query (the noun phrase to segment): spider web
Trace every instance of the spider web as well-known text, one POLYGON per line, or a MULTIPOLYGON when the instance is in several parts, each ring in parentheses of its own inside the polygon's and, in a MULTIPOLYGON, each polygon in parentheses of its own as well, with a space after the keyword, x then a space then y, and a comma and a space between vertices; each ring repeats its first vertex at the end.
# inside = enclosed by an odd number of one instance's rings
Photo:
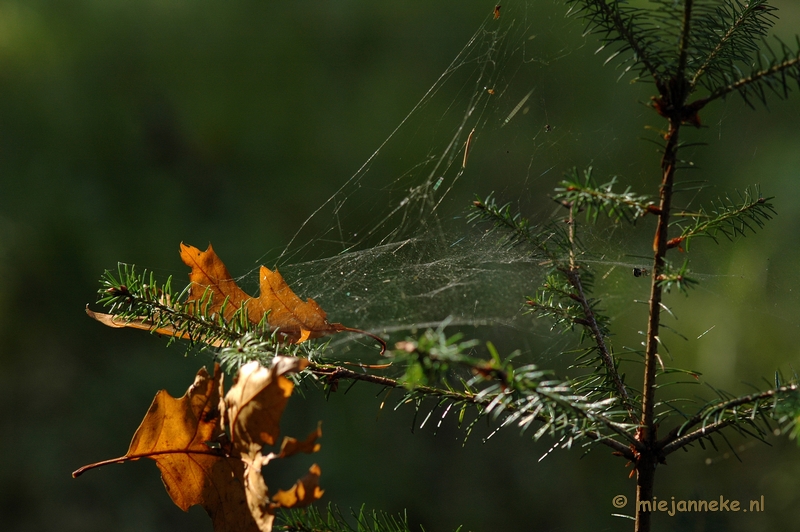
MULTIPOLYGON (((556 356, 564 342, 543 342, 542 337, 552 337, 548 326, 523 313, 525 297, 533 295, 549 268, 525 246, 508 248, 481 227, 470 227, 465 220, 470 201, 493 192, 501 203, 507 202, 538 224, 565 216, 565 211, 547 196, 569 168, 595 166, 601 181, 619 171, 619 160, 626 160, 622 182, 642 191, 651 191, 657 179, 657 156, 641 146, 642 127, 655 117, 642 103, 652 92, 652 86, 621 90, 618 82, 613 93, 597 95, 632 112, 602 115, 598 122, 580 121, 570 107, 588 105, 567 96, 575 62, 585 57, 597 64, 581 34, 580 23, 565 17, 542 16, 529 2, 504 2, 499 19, 489 12, 455 58, 399 124, 351 176, 343 176, 337 191, 311 212, 282 250, 264 254, 240 282, 253 291, 257 288, 257 264, 276 265, 298 295, 315 299, 334 321, 384 336, 391 342, 443 324, 464 330, 472 337, 502 341, 534 354, 538 363, 556 356)), ((631 276, 632 267, 650 267, 652 231, 645 220, 635 229, 609 223, 582 227, 582 240, 590 252, 584 257, 598 278, 597 292, 613 294, 604 299, 604 309, 620 329, 616 343, 638 348, 646 318, 646 302, 649 283, 631 276)), ((744 277, 693 254, 705 268, 699 275, 705 295, 724 302, 731 300, 725 291, 744 277)), ((341 352, 374 350, 368 341, 341 334, 330 345, 341 352)), ((687 207, 697 206, 697 191, 683 197, 687 207)), ((714 319, 698 324, 704 331, 713 331, 714 319)), ((612 79, 607 69, 598 73, 612 79)))
MULTIPOLYGON (((264 255, 258 262, 274 263, 297 293, 317 300, 332 319, 394 340, 437 326, 495 328, 507 334, 530 328, 531 318, 521 314, 526 295, 533 295, 547 270, 528 248, 501 246, 498 237, 469 226, 464 218, 476 193, 484 196, 496 188, 522 190, 514 193, 520 204, 533 204, 531 188, 545 176, 548 189, 559 176, 558 150, 551 149, 571 137, 567 129, 549 125, 546 104, 535 79, 547 65, 568 55, 565 48, 543 54, 532 44, 544 28, 531 17, 526 3, 504 5, 500 18, 488 14, 457 56, 398 125, 365 162, 329 199, 313 211, 278 256, 264 255), (494 181, 498 174, 504 174, 506 183, 494 181)), ((351 338, 335 338, 331 346, 350 350, 360 344, 351 338)), ((255 286, 255 268, 241 280, 255 286)))

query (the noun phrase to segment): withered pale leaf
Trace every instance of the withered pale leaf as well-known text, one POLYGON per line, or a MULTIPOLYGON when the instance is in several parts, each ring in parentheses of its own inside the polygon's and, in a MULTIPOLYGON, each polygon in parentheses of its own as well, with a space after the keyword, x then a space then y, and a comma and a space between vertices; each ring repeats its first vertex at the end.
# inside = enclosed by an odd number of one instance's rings
MULTIPOLYGON (((86 311, 88 316, 105 325, 114 328, 131 328, 145 330, 157 334, 161 334, 183 339, 192 340, 187 331, 180 331, 170 325, 159 327, 153 321, 143 318, 124 319, 111 314, 99 313, 92 311, 87 306, 86 311)), ((207 343, 209 346, 220 347, 226 343, 222 340, 218 339, 207 343)))
POLYGON ((262 469, 269 461, 269 457, 263 457, 260 451, 251 451, 241 456, 244 467, 244 481, 246 498, 251 515, 262 531, 271 531, 276 511, 278 506, 269 499, 269 492, 262 473, 262 469))
POLYGON ((251 362, 240 368, 234 384, 225 396, 225 401, 231 438, 235 448, 243 455, 252 452, 260 451, 263 445, 274 445, 280 433, 279 425, 282 414, 294 386, 290 380, 283 376, 285 373, 302 371, 308 364, 308 359, 278 356, 274 358, 270 368, 265 368, 257 362, 251 362))
POLYGON ((223 375, 217 363, 212 376, 202 367, 183 398, 175 399, 164 390, 159 391, 133 438, 126 456, 85 466, 72 474, 76 477, 89 469, 103 465, 147 458, 153 459, 161 471, 164 484, 174 503, 185 511, 193 505, 202 505, 211 517, 215 532, 271 532, 276 510, 281 507, 293 507, 306 505, 320 498, 324 492, 319 488, 320 469, 316 465, 288 491, 278 491, 272 500, 261 471, 271 460, 287 457, 300 452, 311 453, 320 449, 316 441, 322 434, 319 426, 303 441, 285 437, 279 454, 271 453, 263 457, 261 450, 264 444, 272 444, 278 439, 280 419, 294 385, 284 374, 303 370, 308 364, 308 360, 294 357, 275 357, 270 368, 265 368, 254 362, 243 366, 238 373, 236 382, 223 400, 223 375), (230 425, 230 437, 223 431, 226 424, 230 425))
POLYGON ((241 456, 245 469, 245 491, 248 504, 254 520, 265 530, 270 530, 273 522, 275 513, 278 508, 290 508, 306 506, 321 498, 324 492, 319 486, 321 471, 318 465, 314 464, 306 475, 297 481, 293 487, 288 490, 280 490, 270 499, 269 492, 262 473, 263 468, 273 460, 288 457, 298 452, 312 453, 318 451, 320 447, 316 440, 322 434, 319 427, 302 443, 293 438, 285 437, 280 454, 269 453, 266 457, 259 451, 251 450, 241 456))
POLYGON ((234 451, 239 453, 244 466, 244 478, 245 494, 252 517, 262 531, 271 531, 276 510, 283 506, 290 507, 306 505, 321 497, 324 492, 318 487, 319 467, 315 469, 316 477, 311 473, 302 478, 289 491, 278 491, 276 500, 270 499, 268 488, 261 471, 271 460, 287 457, 300 452, 312 453, 318 451, 320 446, 316 441, 322 434, 319 426, 302 443, 293 438, 284 438, 280 453, 261 454, 264 444, 273 445, 278 438, 280 418, 293 389, 293 383, 285 377, 286 373, 302 371, 308 364, 307 360, 294 357, 275 357, 270 368, 266 368, 253 361, 239 370, 234 384, 225 397, 225 401, 234 451))
POLYGON ((305 441, 298 441, 297 439, 290 437, 285 437, 282 443, 279 455, 279 457, 284 458, 291 456, 298 453, 306 453, 308 454, 316 452, 320 449, 320 444, 315 441, 322 436, 321 423, 320 423, 315 431, 311 432, 305 441))

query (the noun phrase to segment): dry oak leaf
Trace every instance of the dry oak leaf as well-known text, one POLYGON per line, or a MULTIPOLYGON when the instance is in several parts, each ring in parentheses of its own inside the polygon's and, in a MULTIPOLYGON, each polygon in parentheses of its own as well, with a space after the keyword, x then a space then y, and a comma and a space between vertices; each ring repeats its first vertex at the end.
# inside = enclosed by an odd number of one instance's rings
POLYGON ((146 458, 155 459, 167 491, 175 504, 186 512, 193 505, 201 504, 212 518, 215 532, 258 531, 249 511, 244 490, 242 461, 237 458, 230 458, 211 448, 205 443, 216 441, 223 433, 220 424, 220 392, 223 374, 217 364, 211 378, 205 368, 200 369, 194 382, 183 397, 175 399, 164 390, 159 391, 133 438, 126 456, 85 466, 72 474, 75 478, 87 470, 102 465, 146 458))
POLYGON ((277 508, 289 508, 307 505, 321 497, 323 493, 318 484, 320 469, 315 463, 312 467, 312 472, 302 478, 288 491, 279 490, 271 500, 261 469, 274 459, 284 458, 299 452, 313 453, 320 449, 316 439, 322 435, 320 426, 302 443, 293 438, 284 438, 279 454, 270 453, 265 456, 261 453, 264 444, 273 445, 279 436, 279 422, 294 385, 283 374, 302 371, 309 363, 306 359, 291 357, 275 357, 270 368, 266 368, 253 361, 241 367, 234 384, 225 396, 225 401, 234 453, 240 453, 244 466, 245 493, 251 514, 261 530, 271 530, 277 508))
MULTIPOLYGON (((206 251, 182 243, 180 253, 183 262, 190 267, 190 288, 187 300, 189 313, 208 315, 221 314, 225 321, 231 321, 239 310, 244 306, 249 322, 259 325, 264 319, 271 330, 278 330, 279 335, 290 343, 297 343, 344 331, 358 333, 375 339, 381 346, 381 355, 385 352, 386 344, 382 338, 365 331, 348 327, 340 323, 328 323, 326 312, 311 298, 304 302, 294 293, 277 270, 273 271, 262 266, 259 273, 260 295, 256 298, 245 293, 235 282, 224 264, 216 254, 210 244, 206 251)), ((113 315, 93 312, 87 307, 86 312, 92 318, 108 326, 116 328, 135 328, 185 339, 192 339, 189 333, 170 325, 159 327, 150 319, 144 317, 123 319, 113 315)), ((208 344, 217 347, 224 345, 226 340, 216 339, 208 344)))
POLYGON ((385 342, 378 337, 361 330, 350 328, 339 323, 328 323, 326 312, 311 298, 304 302, 293 292, 279 272, 261 266, 259 274, 260 294, 257 298, 251 297, 238 287, 225 266, 216 254, 210 244, 206 251, 181 243, 181 257, 185 264, 192 269, 190 276, 191 285, 188 302, 195 301, 206 313, 210 314, 222 312, 225 319, 230 320, 238 309, 246 305, 248 319, 254 323, 260 323, 266 314, 269 327, 276 330, 291 343, 300 343, 310 339, 344 331, 356 332, 372 337, 382 345, 382 354, 385 349, 385 342), (209 292, 212 298, 209 303, 209 292))
POLYGON ((280 453, 261 456, 261 443, 274 442, 278 436, 278 423, 294 384, 282 374, 302 370, 309 362, 303 358, 274 357, 272 366, 267 370, 254 362, 242 367, 236 381, 223 402, 222 374, 217 364, 212 378, 203 367, 184 396, 177 400, 163 390, 159 391, 135 435, 125 456, 85 466, 73 473, 74 478, 89 469, 103 465, 147 458, 155 460, 161 472, 166 489, 177 506, 186 511, 192 505, 201 504, 212 518, 215 532, 271 532, 276 508, 302 506, 320 498, 323 492, 318 486, 319 468, 315 463, 310 473, 302 478, 289 491, 279 491, 272 501, 260 469, 272 459, 288 457, 297 452, 316 452, 321 431, 319 427, 303 442, 285 437, 280 453), (231 422, 233 445, 224 431, 222 411, 231 422), (216 450, 210 444, 217 443, 216 450))

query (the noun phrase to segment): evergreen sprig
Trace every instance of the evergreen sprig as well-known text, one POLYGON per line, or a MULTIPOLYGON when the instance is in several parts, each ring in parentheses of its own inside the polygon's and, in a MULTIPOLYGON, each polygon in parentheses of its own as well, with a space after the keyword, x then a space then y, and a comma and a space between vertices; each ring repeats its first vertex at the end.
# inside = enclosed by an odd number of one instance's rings
POLYGON ((763 441, 766 436, 774 432, 772 423, 782 427, 782 431, 795 433, 800 413, 800 388, 795 381, 769 390, 739 397, 735 397, 721 390, 714 389, 719 399, 707 403, 698 412, 668 434, 660 444, 661 451, 665 456, 696 441, 703 446, 704 440, 714 445, 712 435, 727 427, 731 427, 743 435, 755 437, 763 441), (699 424, 700 428, 694 429, 699 424))
POLYGON ((665 261, 663 272, 657 278, 657 285, 667 292, 669 292, 674 288, 683 293, 687 293, 688 289, 697 285, 698 281, 690 276, 690 272, 688 268, 688 259, 682 263, 681 268, 675 269, 669 261, 665 261))
POLYGON ((724 235, 728 240, 732 240, 737 236, 746 236, 747 231, 755 233, 757 228, 763 228, 766 221, 770 220, 773 215, 777 214, 769 198, 764 198, 761 194, 759 187, 755 186, 754 193, 749 187, 742 193, 738 193, 740 201, 734 201, 729 195, 712 202, 709 208, 702 207, 697 213, 677 213, 679 219, 671 224, 681 229, 681 234, 671 239, 667 242, 668 249, 680 246, 688 250, 691 239, 700 236, 708 237, 718 243, 718 235, 724 235), (687 219, 695 223, 687 223, 687 219))
POLYGON ((632 6, 624 2, 599 0, 566 0, 569 7, 568 16, 575 16, 584 20, 586 24, 585 34, 599 34, 602 45, 596 52, 604 51, 608 46, 613 49, 605 64, 617 59, 623 68, 620 78, 633 70, 639 78, 651 77, 657 81, 665 75, 670 66, 670 55, 666 53, 671 47, 670 34, 659 30, 658 21, 653 18, 654 11, 632 6))
POLYGON ((552 270, 534 298, 528 298, 527 303, 538 316, 552 319, 555 327, 559 327, 563 330, 573 330, 575 325, 581 325, 581 341, 590 337, 597 348, 588 351, 593 355, 578 362, 586 367, 596 363, 603 366, 602 377, 607 385, 602 389, 613 389, 634 421, 637 416, 624 382, 618 370, 618 364, 607 342, 608 334, 607 319, 600 308, 600 300, 591 297, 594 275, 588 264, 581 262, 584 252, 579 235, 578 224, 574 214, 584 207, 590 212, 586 215, 590 222, 596 222, 600 211, 622 216, 638 209, 645 211, 652 210, 641 196, 636 196, 627 191, 622 194, 611 193, 611 183, 602 189, 593 182, 590 168, 584 174, 583 183, 578 182, 577 170, 572 170, 573 181, 566 181, 564 189, 557 189, 562 195, 559 200, 569 211, 568 219, 551 222, 553 238, 532 237, 528 220, 519 213, 512 213, 508 203, 499 208, 491 196, 484 202, 474 201, 476 212, 471 221, 487 220, 493 223, 493 229, 507 232, 500 237, 501 241, 515 241, 522 235, 550 258, 552 270), (576 188, 570 189, 571 184, 577 184, 576 188))
MULTIPOLYGON (((471 405, 478 407, 476 420, 488 416, 501 422, 499 428, 516 425, 524 432, 537 423, 533 438, 538 439, 547 434, 565 438, 567 448, 576 440, 587 438, 617 447, 626 445, 609 438, 609 432, 633 442, 630 430, 634 427, 614 420, 619 416, 617 397, 590 398, 576 392, 570 382, 553 378, 552 372, 540 369, 534 365, 513 366, 511 360, 517 353, 503 359, 491 344, 487 345, 490 355, 489 361, 453 348, 460 345, 470 350, 475 343, 460 342, 460 337, 447 337, 442 328, 436 331, 428 330, 420 339, 401 342, 393 355, 406 369, 406 374, 396 382, 408 389, 398 405, 414 403, 419 411, 425 398, 435 396, 439 399, 424 421, 431 417, 434 411, 443 408, 442 419, 451 411, 451 403, 460 407, 459 422, 463 422, 465 410, 471 405), (420 374, 413 368, 415 364, 428 369, 424 385, 408 386, 420 374), (467 369, 472 377, 457 377, 457 385, 452 382, 454 376, 450 371, 456 366, 467 369), (401 363, 410 359, 413 363, 401 363)), ((474 422, 467 426, 467 436, 474 426, 474 422)))
POLYGON ((556 190, 555 199, 566 205, 573 205, 578 212, 585 211, 587 220, 594 222, 601 213, 616 221, 623 220, 632 223, 649 213, 658 213, 658 207, 644 195, 636 195, 628 186, 623 192, 616 192, 612 190, 616 183, 617 177, 612 178, 609 182, 598 185, 592 174, 592 167, 588 167, 583 173, 583 179, 579 175, 577 169, 573 167, 567 174, 565 179, 556 190))
MULTIPOLYGON (((273 530, 281 532, 411 532, 406 514, 397 516, 377 511, 368 512, 363 505, 358 512, 351 511, 352 518, 355 522, 355 528, 348 520, 337 506, 329 504, 324 515, 317 507, 311 506, 301 509, 292 509, 279 512, 273 530)), ((459 532, 462 528, 458 527, 454 532, 459 532)), ((420 527, 421 531, 424 532, 424 528, 420 527)))
POLYGON ((559 328, 564 332, 573 331, 576 324, 587 325, 581 305, 574 297, 573 287, 559 275, 549 274, 534 296, 527 299, 527 303, 530 307, 527 312, 534 314, 538 317, 550 319, 553 324, 551 329, 559 328))
POLYGON ((731 72, 740 72, 743 65, 752 64, 752 58, 759 54, 761 43, 777 18, 774 12, 776 8, 768 4, 766 0, 752 0, 745 2, 738 0, 729 0, 718 4, 695 15, 692 36, 692 43, 696 49, 689 61, 689 67, 692 72, 690 83, 692 88, 699 84, 711 92, 732 83, 731 72))
POLYGON ((608 317, 604 315, 599 307, 600 300, 593 298, 586 298, 585 303, 576 292, 574 287, 564 275, 558 273, 548 275, 534 297, 527 298, 527 303, 530 307, 527 312, 535 314, 541 318, 549 318, 553 324, 552 328, 561 328, 563 332, 573 331, 576 324, 591 329, 596 326, 601 335, 606 338, 609 334, 608 323, 608 317), (587 306, 593 318, 594 324, 587 315, 587 306))
POLYGON ((107 308, 116 321, 123 323, 135 321, 147 326, 151 332, 167 331, 171 342, 178 338, 188 339, 190 348, 197 346, 225 346, 240 340, 248 334, 274 347, 278 345, 274 332, 270 330, 265 316, 260 323, 254 324, 248 318, 246 304, 238 308, 228 320, 223 318, 226 302, 218 312, 208 313, 213 297, 209 289, 198 301, 186 301, 189 286, 176 295, 173 289, 171 276, 162 284, 157 281, 153 272, 137 272, 135 266, 119 263, 116 274, 108 269, 101 279, 97 302, 107 308))
POLYGON ((320 348, 302 346, 298 344, 287 344, 279 341, 277 337, 278 332, 276 328, 267 336, 252 332, 247 332, 234 340, 228 345, 221 348, 215 356, 227 374, 235 374, 240 367, 252 361, 258 361, 263 367, 269 367, 274 357, 279 355, 284 356, 303 356, 313 361, 319 354, 320 348))
POLYGON ((800 89, 800 38, 796 38, 796 49, 792 48, 784 42, 776 37, 778 51, 774 50, 766 40, 762 43, 767 52, 756 55, 753 68, 748 76, 743 74, 737 79, 731 78, 728 84, 717 88, 708 96, 697 101, 694 105, 699 108, 716 99, 723 98, 735 90, 749 107, 754 108, 754 100, 760 101, 763 105, 767 105, 767 97, 770 93, 780 99, 787 99, 793 82, 796 87, 800 89))
MULTIPOLYGON (((392 357, 394 363, 404 368, 404 375, 398 380, 410 389, 444 380, 444 376, 455 366, 475 367, 483 362, 479 359, 465 354, 478 344, 477 340, 462 341, 463 335, 459 333, 448 337, 443 334, 446 322, 435 331, 430 329, 417 339, 398 343, 392 357)), ((465 384, 464 388, 468 391, 473 391, 469 385, 465 384)))
POLYGON ((499 206, 491 193, 485 200, 477 199, 472 203, 472 209, 467 217, 468 223, 475 225, 481 222, 485 222, 491 224, 490 232, 498 231, 502 234, 498 242, 502 245, 511 247, 523 244, 530 246, 533 252, 539 253, 554 263, 563 263, 570 247, 568 235, 563 223, 553 222, 546 224, 542 227, 536 227, 518 212, 512 212, 510 202, 499 206))
POLYGON ((696 112, 710 102, 736 90, 751 108, 756 99, 766 104, 769 92, 782 99, 787 98, 792 84, 800 88, 800 38, 793 48, 777 38, 777 49, 773 49, 765 38, 775 19, 774 8, 765 0, 724 0, 720 2, 705 0, 651 0, 649 7, 640 7, 616 0, 567 0, 570 14, 586 21, 586 34, 599 34, 602 45, 598 52, 611 47, 612 53, 605 62, 618 61, 623 68, 620 78, 632 70, 641 79, 652 78, 661 94, 654 106, 664 117, 674 112, 687 122, 700 125, 696 112), (696 100, 681 110, 689 96, 695 92, 700 85, 711 94, 696 100))

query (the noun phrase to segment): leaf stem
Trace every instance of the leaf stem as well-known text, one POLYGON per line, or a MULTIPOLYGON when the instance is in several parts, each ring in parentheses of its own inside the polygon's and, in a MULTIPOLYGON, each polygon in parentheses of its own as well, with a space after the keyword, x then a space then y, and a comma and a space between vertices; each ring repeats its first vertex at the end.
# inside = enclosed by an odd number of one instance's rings
POLYGON ((147 453, 143 453, 123 456, 94 463, 84 466, 76 470, 72 473, 72 477, 76 478, 89 470, 111 464, 137 460, 143 458, 153 458, 157 456, 168 454, 177 454, 208 455, 216 457, 223 457, 222 453, 212 449, 206 450, 175 449, 173 450, 166 450, 147 453))

